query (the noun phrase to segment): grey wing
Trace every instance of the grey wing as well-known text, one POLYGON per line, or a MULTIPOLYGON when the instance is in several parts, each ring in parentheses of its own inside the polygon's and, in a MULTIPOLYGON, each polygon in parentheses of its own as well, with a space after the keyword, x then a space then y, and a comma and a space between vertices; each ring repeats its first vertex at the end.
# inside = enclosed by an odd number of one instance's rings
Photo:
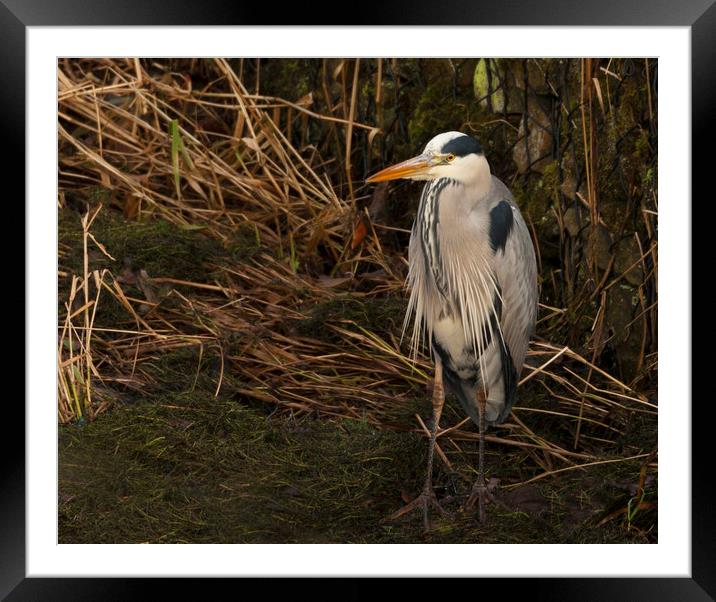
POLYGON ((518 208, 512 199, 508 197, 507 203, 512 212, 512 226, 504 241, 504 246, 495 250, 493 266, 502 296, 502 313, 500 323, 503 336, 514 366, 517 377, 520 375, 530 339, 534 332, 537 314, 538 293, 537 288, 537 270, 535 252, 528 228, 518 208))
POLYGON ((531 337, 535 327, 537 311, 537 273, 534 249, 527 226, 518 208, 504 186, 502 192, 490 210, 490 242, 493 252, 491 266, 499 288, 501 303, 499 314, 501 338, 492 355, 493 361, 490 373, 490 396, 488 400, 488 422, 499 424, 506 420, 515 401, 517 385, 531 337))

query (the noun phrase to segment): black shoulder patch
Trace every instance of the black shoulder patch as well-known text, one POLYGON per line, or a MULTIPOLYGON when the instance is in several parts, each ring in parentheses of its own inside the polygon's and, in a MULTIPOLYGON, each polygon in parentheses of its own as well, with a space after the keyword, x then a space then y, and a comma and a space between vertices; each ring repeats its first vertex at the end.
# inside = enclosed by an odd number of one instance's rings
POLYGON ((489 231, 491 247, 495 253, 500 249, 504 252, 507 239, 512 229, 514 220, 511 206, 507 201, 503 200, 498 203, 490 212, 490 229, 489 231))
POLYGON ((477 140, 470 136, 465 135, 454 138, 443 145, 441 152, 445 154, 451 153, 459 157, 462 157, 473 153, 480 155, 484 154, 483 148, 477 140))

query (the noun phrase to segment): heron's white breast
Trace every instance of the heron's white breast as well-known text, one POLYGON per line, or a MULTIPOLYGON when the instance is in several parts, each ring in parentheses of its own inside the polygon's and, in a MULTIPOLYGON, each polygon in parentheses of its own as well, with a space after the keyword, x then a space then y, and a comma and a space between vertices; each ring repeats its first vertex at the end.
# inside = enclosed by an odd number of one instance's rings
POLYGON ((462 321, 459 317, 444 317, 434 322, 433 336, 437 344, 448 359, 448 367, 462 379, 468 379, 476 376, 477 357, 466 339, 465 333, 462 321))

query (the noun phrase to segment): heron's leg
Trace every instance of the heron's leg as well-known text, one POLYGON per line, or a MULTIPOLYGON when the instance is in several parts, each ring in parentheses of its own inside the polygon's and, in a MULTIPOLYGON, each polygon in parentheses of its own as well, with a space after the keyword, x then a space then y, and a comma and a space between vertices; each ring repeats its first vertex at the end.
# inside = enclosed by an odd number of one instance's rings
POLYGON ((432 399, 432 421, 430 429, 430 440, 429 444, 426 477, 421 494, 415 499, 389 517, 390 520, 396 519, 417 508, 422 508, 424 526, 427 531, 430 527, 428 513, 428 506, 433 505, 443 515, 447 514, 439 504, 433 490, 432 477, 434 454, 439 423, 445 400, 441 360, 436 357, 435 368, 435 376, 432 399))
POLYGON ((430 439, 428 451, 428 457, 426 479, 424 484, 423 493, 432 493, 432 473, 434 457, 434 453, 439 423, 445 401, 443 380, 442 375, 442 362, 437 358, 435 366, 435 376, 432 400, 432 421, 430 431, 430 439))
POLYGON ((485 518, 484 509, 484 493, 486 489, 484 469, 484 446, 485 424, 485 409, 486 403, 484 390, 481 386, 478 390, 477 399, 479 423, 479 444, 478 467, 479 499, 478 513, 480 522, 484 522, 485 518))
POLYGON ((494 497, 488 489, 485 479, 484 466, 484 441, 486 426, 485 422, 486 400, 485 392, 483 387, 478 387, 477 398, 479 436, 478 461, 478 478, 474 485, 470 496, 466 504, 468 510, 472 509, 476 500, 478 501, 478 510, 480 523, 485 521, 485 498, 488 497, 491 501, 495 501, 494 497))

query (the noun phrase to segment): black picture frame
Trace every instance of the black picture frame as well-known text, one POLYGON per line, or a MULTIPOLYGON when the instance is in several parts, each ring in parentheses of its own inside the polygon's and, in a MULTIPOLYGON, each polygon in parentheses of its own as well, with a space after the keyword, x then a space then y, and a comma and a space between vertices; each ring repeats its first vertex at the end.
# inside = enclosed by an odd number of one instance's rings
MULTIPOLYGON (((705 191, 704 204, 713 205, 713 192, 707 181, 713 169, 714 110, 716 106, 716 7, 713 0, 682 0, 678 3, 647 0, 605 0, 582 3, 566 0, 543 0, 532 2, 431 2, 427 0, 400 1, 387 5, 375 2, 358 4, 350 18, 354 25, 453 25, 690 26, 692 47, 692 124, 692 153, 693 199, 698 189, 705 191)), ((3 90, 2 134, 8 152, 3 165, 9 174, 25 173, 25 49, 26 27, 42 25, 249 25, 276 24, 331 24, 339 13, 336 4, 283 3, 280 11, 267 4, 213 1, 137 2, 58 0, 1 0, 0 5, 0 37, 3 90)), ((529 595, 531 600, 713 600, 716 595, 716 533, 710 486, 713 470, 708 451, 711 398, 704 397, 699 404, 695 390, 686 392, 692 405, 692 573, 690 578, 565 578, 483 579, 463 586, 474 595, 529 595)), ((25 578, 25 452, 24 439, 3 437, 2 510, 0 521, 0 594, 9 600, 87 600, 139 599, 171 596, 175 587, 183 595, 211 598, 226 584, 224 579, 25 578)), ((263 579, 257 585, 264 595, 310 593, 313 598, 339 594, 341 598, 357 599, 385 586, 385 580, 363 579, 263 579)), ((419 592, 420 598, 455 591, 452 583, 448 591, 438 582, 403 580, 398 584, 403 598, 419 592)), ((694 234, 692 246, 692 274, 709 273, 710 253, 699 251, 702 239, 694 234)), ((4 421, 6 432, 19 430, 18 425, 25 423, 24 408, 15 402, 5 404, 4 421)), ((702 353, 693 347, 692 375, 707 374, 712 367, 713 351, 702 353)), ((692 294, 692 316, 707 315, 706 299, 692 294)), ((24 179, 16 178, 21 186, 17 198, 24 198, 24 179)), ((668 157, 661 157, 660 168, 668 168, 668 157)), ((700 205, 698 223, 707 222, 700 205)), ((33 318, 25 312, 26 323, 33 318)))

